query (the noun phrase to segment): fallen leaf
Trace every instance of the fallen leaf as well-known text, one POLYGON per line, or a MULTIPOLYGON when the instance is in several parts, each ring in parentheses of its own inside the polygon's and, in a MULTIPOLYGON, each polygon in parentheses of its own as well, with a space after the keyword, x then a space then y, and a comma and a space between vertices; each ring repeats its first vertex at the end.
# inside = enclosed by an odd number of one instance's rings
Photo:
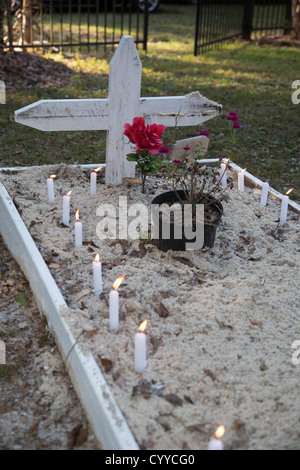
POLYGON ((100 360, 105 372, 108 373, 112 369, 114 364, 113 365, 113 361, 107 358, 102 358, 101 356, 100 360))
POLYGON ((193 431, 197 431, 205 434, 208 432, 204 429, 206 428, 206 423, 197 423, 195 424, 194 424, 186 426, 187 429, 193 431))
POLYGON ((124 388, 127 384, 125 377, 124 377, 121 375, 120 375, 115 382, 121 389, 124 388))
POLYGON ((16 303, 17 302, 23 306, 26 307, 29 305, 29 301, 27 297, 24 293, 20 293, 15 296, 16 303))
POLYGON ((13 411, 13 407, 10 405, 4 405, 0 407, 0 414, 5 414, 10 412, 13 411))
POLYGON ((202 274, 198 273, 196 273, 196 277, 197 281, 201 284, 207 282, 207 280, 202 274))
POLYGON ((233 428, 238 431, 246 425, 246 423, 238 418, 236 418, 233 423, 233 428))
POLYGON ((151 343, 153 347, 152 354, 153 355, 155 354, 158 348, 161 344, 162 343, 162 339, 157 337, 151 336, 150 339, 150 343, 151 343))
POLYGON ((36 423, 35 423, 31 426, 27 432, 27 433, 30 437, 34 437, 36 435, 39 424, 38 422, 36 423))
POLYGON ((191 267, 195 267, 195 265, 188 259, 184 257, 177 256, 173 256, 173 259, 182 263, 186 265, 191 267))
POLYGON ((142 184, 142 180, 138 178, 128 177, 124 177, 123 180, 124 183, 137 184, 142 184))
POLYGON ((90 287, 89 289, 86 289, 78 293, 75 297, 74 302, 77 302, 78 301, 83 297, 87 295, 91 292, 91 291, 90 287))
POLYGON ((158 307, 154 307, 155 312, 158 313, 159 316, 163 318, 167 318, 169 316, 169 312, 167 308, 164 306, 162 302, 161 301, 158 307))
POLYGON ((205 369, 204 372, 206 375, 212 379, 212 381, 216 381, 217 379, 213 372, 211 370, 207 369, 205 369))
POLYGON ((257 321, 254 321, 250 320, 250 322, 253 326, 257 326, 261 328, 262 328, 262 323, 257 321))
POLYGON ((82 429, 82 424, 78 424, 73 428, 69 434, 69 450, 72 450, 75 446, 79 446, 83 444, 85 441, 88 435, 88 430, 86 429, 82 429))
POLYGON ((139 249, 142 255, 145 256, 147 252, 146 247, 145 249, 145 244, 141 241, 139 244, 139 249))
POLYGON ((193 404, 194 404, 194 402, 189 396, 185 395, 184 394, 184 398, 188 403, 193 404))
POLYGON ((173 393, 169 393, 171 394, 163 395, 163 399, 164 398, 172 404, 176 406, 182 406, 183 404, 183 400, 175 394, 173 393))
POLYGON ((85 333, 86 338, 90 338, 96 335, 97 334, 97 330, 93 329, 95 330, 86 330, 85 333))

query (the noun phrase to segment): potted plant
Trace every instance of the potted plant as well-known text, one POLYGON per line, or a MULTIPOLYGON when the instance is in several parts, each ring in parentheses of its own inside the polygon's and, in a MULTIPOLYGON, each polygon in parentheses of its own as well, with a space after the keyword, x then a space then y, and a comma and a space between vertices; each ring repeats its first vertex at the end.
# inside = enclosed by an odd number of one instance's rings
MULTIPOLYGON (((184 147, 182 156, 178 159, 172 159, 171 149, 162 145, 161 137, 166 126, 153 124, 146 126, 143 117, 135 117, 131 126, 128 122, 124 127, 124 133, 135 146, 135 152, 127 154, 127 160, 136 162, 142 176, 142 192, 145 193, 145 183, 147 174, 153 174, 159 169, 162 175, 168 182, 172 189, 155 197, 151 203, 152 217, 152 227, 153 243, 162 251, 172 250, 177 251, 183 251, 187 249, 199 249, 203 247, 213 248, 215 240, 216 231, 223 214, 223 208, 222 201, 226 199, 226 188, 222 184, 222 174, 216 169, 205 166, 201 161, 203 157, 202 147, 200 141, 197 149, 193 151, 188 147, 184 147), (197 243, 197 234, 202 231, 202 243, 200 247, 197 243), (201 211, 201 221, 199 216, 201 211)), ((237 113, 233 112, 225 117, 231 124, 231 131, 230 138, 234 148, 236 145, 236 134, 241 128, 237 113)), ((208 137, 210 133, 206 129, 197 133, 208 137)))
MULTIPOLYGON (((165 205, 172 207, 180 205, 181 209, 177 220, 168 218, 165 223, 169 225, 164 234, 164 211, 159 212, 159 216, 153 218, 154 234, 153 242, 162 251, 172 250, 177 251, 183 251, 187 249, 199 249, 199 245, 195 243, 196 239, 189 239, 185 236, 184 213, 186 206, 191 206, 191 221, 193 232, 197 234, 197 223, 202 229, 202 248, 206 247, 210 248, 214 246, 217 228, 223 215, 223 208, 222 201, 227 199, 226 188, 222 184, 223 174, 218 169, 205 166, 201 161, 203 153, 200 142, 197 150, 192 152, 190 147, 184 147, 182 157, 178 159, 172 159, 171 149, 162 148, 158 150, 164 153, 164 159, 163 174, 171 183, 172 190, 156 196, 152 202, 152 206, 161 209, 165 205), (197 218, 197 210, 199 206, 203 207, 202 219, 197 218)), ((237 113, 231 111, 225 118, 230 123, 230 150, 236 149, 237 135, 241 128, 237 113)), ((197 133, 208 137, 210 133, 206 129, 197 133)), ((171 212, 167 210, 166 214, 170 217, 171 212)), ((225 160, 228 164, 229 157, 225 160)))
POLYGON ((191 249, 198 249, 204 247, 214 247, 216 231, 223 214, 223 204, 220 202, 226 198, 225 192, 226 188, 221 185, 221 176, 219 172, 202 164, 198 158, 191 159, 189 152, 191 148, 185 147, 181 160, 175 160, 169 161, 165 158, 165 164, 162 172, 164 176, 171 184, 172 189, 155 197, 152 202, 152 206, 159 210, 159 216, 153 218, 153 232, 155 235, 152 242, 162 251, 167 251, 170 249, 174 251, 185 251, 188 246, 196 246, 191 249), (192 238, 186 235, 188 224, 192 224, 192 230, 195 235, 197 232, 197 224, 202 226, 202 242, 200 247, 196 242, 196 235, 192 238), (188 207, 190 208, 191 218, 184 221, 184 216, 188 207), (202 206, 203 210, 202 216, 199 221, 199 214, 196 210, 202 206), (164 223, 169 223, 169 229, 164 231, 164 223), (171 208, 171 212, 164 209, 164 204, 171 208), (177 215, 173 215, 172 208, 175 212, 175 207, 177 207, 177 215), (164 222, 164 215, 166 215, 166 221, 164 222), (171 218, 167 219, 170 214, 171 218))

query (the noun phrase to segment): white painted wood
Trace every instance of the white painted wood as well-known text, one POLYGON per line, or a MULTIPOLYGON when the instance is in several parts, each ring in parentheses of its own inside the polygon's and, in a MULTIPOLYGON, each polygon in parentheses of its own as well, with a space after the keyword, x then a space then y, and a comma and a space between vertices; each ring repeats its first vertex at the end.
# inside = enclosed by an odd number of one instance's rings
MULTIPOLYGON (((246 170, 244 173, 245 183, 248 181, 251 185, 260 189, 262 189, 262 186, 263 182, 259 179, 248 172, 246 170)), ((284 195, 279 192, 273 188, 271 186, 269 189, 269 195, 275 199, 281 202, 284 195)), ((293 212, 300 213, 300 205, 294 201, 290 199, 289 200, 289 204, 290 208, 293 212)), ((230 160, 228 164, 231 169, 232 169, 237 173, 239 173, 243 169, 239 166, 231 161, 230 160)))
POLYGON ((178 126, 191 126, 198 125, 220 114, 222 109, 221 105, 204 97, 198 92, 193 92, 185 96, 140 98, 142 65, 135 45, 132 36, 123 36, 110 64, 109 91, 107 99, 89 99, 81 100, 77 99, 65 100, 42 100, 16 111, 15 116, 16 122, 44 131, 107 130, 106 164, 106 184, 121 184, 124 177, 133 177, 135 169, 134 163, 126 161, 126 154, 130 152, 128 140, 123 134, 125 122, 132 123, 133 117, 142 116, 147 123, 163 124, 167 127, 178 126))
POLYGON ((26 276, 29 282, 41 309, 46 316, 57 341, 61 353, 74 385, 84 407, 88 418, 99 441, 104 448, 110 450, 139 450, 138 446, 95 360, 91 354, 84 354, 76 342, 64 317, 68 309, 67 305, 50 272, 4 186, 0 182, 0 233, 4 241, 26 276))
POLYGON ((204 136, 196 136, 196 137, 184 139, 176 142, 172 150, 171 159, 174 160, 182 160, 184 157, 189 158, 188 162, 196 159, 204 156, 207 152, 209 141, 208 137, 204 136), (187 147, 190 149, 188 152, 183 148, 187 147))

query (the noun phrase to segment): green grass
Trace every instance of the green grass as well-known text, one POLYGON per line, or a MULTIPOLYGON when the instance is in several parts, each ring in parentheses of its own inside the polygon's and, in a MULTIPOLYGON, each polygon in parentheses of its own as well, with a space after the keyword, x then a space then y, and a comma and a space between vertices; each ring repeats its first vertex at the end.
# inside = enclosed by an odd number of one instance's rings
MULTIPOLYGON (((201 127, 211 131, 208 157, 215 158, 228 154, 229 143, 228 122, 224 119, 227 112, 238 111, 243 128, 239 137, 239 152, 232 159, 253 174, 267 181, 279 191, 284 192, 291 187, 296 188, 290 198, 300 201, 299 176, 300 159, 299 118, 300 106, 292 103, 292 82, 300 78, 299 71, 300 49, 284 46, 260 46, 239 42, 215 49, 197 57, 192 56, 195 24, 195 6, 162 5, 160 11, 150 17, 148 52, 139 51, 143 66, 142 85, 142 96, 179 95, 198 90, 205 96, 223 105, 223 115, 206 123, 201 127)), ((66 55, 60 54, 47 56, 63 62, 76 71, 64 88, 26 89, 19 87, 7 96, 7 105, 0 105, 0 165, 25 165, 64 162, 94 163, 105 160, 105 132, 78 132, 44 133, 18 125, 13 120, 13 111, 39 99, 56 98, 90 98, 107 96, 109 64, 113 53, 100 50, 96 53, 66 55)), ((176 139, 195 136, 199 127, 177 128, 176 139)), ((166 129, 163 143, 170 144, 174 137, 174 129, 166 129)))

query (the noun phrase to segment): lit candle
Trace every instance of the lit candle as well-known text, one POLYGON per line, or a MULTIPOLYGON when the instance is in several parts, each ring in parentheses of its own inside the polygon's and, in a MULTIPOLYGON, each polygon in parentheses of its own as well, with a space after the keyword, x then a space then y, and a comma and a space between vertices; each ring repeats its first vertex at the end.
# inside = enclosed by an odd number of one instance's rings
POLYGON ((267 201, 269 189, 269 183, 265 182, 263 183, 262 184, 261 200, 260 203, 261 206, 265 206, 267 205, 267 201))
POLYGON ((145 329, 147 324, 147 320, 144 320, 138 329, 138 331, 135 335, 135 371, 139 373, 141 373, 145 372, 146 366, 146 336, 144 332, 145 329))
POLYGON ((242 170, 238 173, 238 188, 242 193, 244 190, 244 173, 246 170, 246 168, 242 170))
POLYGON ((283 195, 282 200, 280 218, 280 222, 286 223, 287 218, 287 214, 289 202, 289 196, 288 196, 293 189, 292 187, 291 189, 287 191, 285 195, 283 195))
POLYGON ((96 188, 97 182, 97 173, 103 168, 101 167, 100 167, 96 169, 90 174, 90 195, 95 195, 97 191, 97 186, 96 188))
POLYGON ((225 432, 225 428, 223 425, 219 426, 215 433, 215 439, 210 440, 208 446, 208 450, 223 450, 224 448, 223 442, 221 440, 225 432))
POLYGON ((102 268, 99 254, 96 254, 95 259, 93 262, 93 276, 94 290, 94 294, 98 296, 102 293, 103 289, 102 276, 102 268))
POLYGON ((119 325, 119 295, 117 291, 118 288, 121 284, 125 276, 125 274, 117 279, 116 280, 113 285, 113 289, 110 291, 109 296, 109 311, 110 329, 114 330, 118 329, 119 325))
POLYGON ((82 245, 82 224, 83 223, 79 222, 79 210, 77 210, 76 213, 75 232, 75 248, 83 246, 82 245))
POLYGON ((54 193, 54 178, 56 178, 56 175, 50 175, 50 176, 47 180, 47 181, 48 199, 49 203, 54 201, 55 198, 54 193))
POLYGON ((222 186, 227 187, 227 177, 226 170, 227 164, 229 160, 230 159, 228 159, 223 162, 221 162, 221 182, 222 186))
POLYGON ((62 223, 67 226, 69 226, 70 216, 70 195, 72 191, 71 191, 64 195, 63 198, 63 208, 62 223))

